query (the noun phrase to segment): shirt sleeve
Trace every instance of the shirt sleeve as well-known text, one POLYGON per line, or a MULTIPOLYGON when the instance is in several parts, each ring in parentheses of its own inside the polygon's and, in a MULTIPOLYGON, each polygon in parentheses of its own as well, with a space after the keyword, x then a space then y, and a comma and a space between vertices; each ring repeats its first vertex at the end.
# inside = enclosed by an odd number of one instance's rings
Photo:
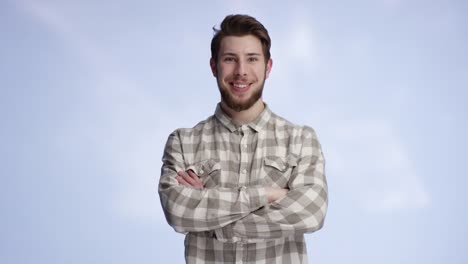
POLYGON ((239 241, 254 242, 263 241, 269 239, 275 239, 300 234, 312 232, 318 230, 323 226, 328 204, 328 199, 327 184, 325 174, 325 162, 319 142, 313 129, 305 127, 301 139, 303 144, 297 166, 294 168, 289 181, 289 190, 286 197, 254 211, 241 219, 221 229, 214 230, 218 240, 226 242, 235 242, 239 241))
POLYGON ((184 170, 186 171, 180 136, 177 130, 170 135, 166 144, 162 160, 163 162, 159 184, 159 194, 163 210, 165 214, 167 222, 179 233, 208 231, 218 229, 236 221, 244 217, 250 213, 268 204, 265 188, 261 186, 256 186, 236 188, 205 188, 201 190, 179 185, 176 179, 177 172, 184 170))

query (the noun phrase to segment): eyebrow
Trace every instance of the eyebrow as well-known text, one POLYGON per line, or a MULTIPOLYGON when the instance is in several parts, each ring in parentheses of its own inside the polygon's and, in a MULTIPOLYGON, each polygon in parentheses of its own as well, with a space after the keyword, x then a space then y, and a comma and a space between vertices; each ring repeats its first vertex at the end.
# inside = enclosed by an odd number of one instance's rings
MULTIPOLYGON (((225 53, 224 53, 220 56, 237 56, 237 54, 232 52, 227 52, 225 53)), ((254 53, 247 53, 247 56, 262 56, 262 54, 253 52, 254 53)))

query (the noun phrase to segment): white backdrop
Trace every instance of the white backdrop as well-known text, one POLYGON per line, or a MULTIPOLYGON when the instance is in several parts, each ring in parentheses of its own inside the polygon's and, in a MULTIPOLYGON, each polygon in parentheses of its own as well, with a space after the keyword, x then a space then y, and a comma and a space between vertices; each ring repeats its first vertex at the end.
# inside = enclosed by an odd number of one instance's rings
POLYGON ((160 207, 157 189, 163 147, 169 133, 179 127, 190 127, 213 113, 220 96, 209 68, 211 29, 228 14, 241 13, 253 15, 267 27, 272 38, 273 69, 265 87, 264 96, 273 111, 294 122, 314 127, 322 143, 327 163, 330 198, 329 212, 323 230, 307 235, 310 263, 452 263, 468 263, 466 248, 468 239, 466 151, 467 147, 468 30, 467 1, 376 0, 338 1, 233 1, 107 1, 3 0, 0 4, 0 141, 1 175, 0 263, 183 263, 183 236, 174 232, 166 223, 160 207))

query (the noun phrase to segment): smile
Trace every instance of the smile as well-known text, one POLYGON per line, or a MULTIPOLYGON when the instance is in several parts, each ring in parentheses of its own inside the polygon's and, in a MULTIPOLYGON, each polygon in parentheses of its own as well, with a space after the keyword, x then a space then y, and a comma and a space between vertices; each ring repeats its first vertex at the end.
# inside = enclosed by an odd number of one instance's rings
POLYGON ((251 84, 245 83, 230 83, 232 88, 234 92, 241 93, 245 92, 250 88, 251 84))

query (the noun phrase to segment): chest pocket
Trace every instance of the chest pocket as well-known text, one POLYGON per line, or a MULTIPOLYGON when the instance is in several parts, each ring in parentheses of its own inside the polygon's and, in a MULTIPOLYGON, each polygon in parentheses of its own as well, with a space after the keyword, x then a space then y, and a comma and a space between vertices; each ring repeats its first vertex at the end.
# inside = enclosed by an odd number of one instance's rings
POLYGON ((216 186, 220 176, 221 170, 221 166, 219 161, 210 159, 209 160, 205 160, 194 163, 193 164, 188 166, 186 170, 192 170, 202 179, 204 187, 207 188, 212 188, 216 186))
POLYGON ((275 187, 284 188, 288 187, 289 178, 290 178, 292 170, 297 166, 297 158, 291 156, 287 158, 274 156, 268 156, 264 158, 264 163, 263 170, 265 174, 264 183, 268 186, 275 187))

